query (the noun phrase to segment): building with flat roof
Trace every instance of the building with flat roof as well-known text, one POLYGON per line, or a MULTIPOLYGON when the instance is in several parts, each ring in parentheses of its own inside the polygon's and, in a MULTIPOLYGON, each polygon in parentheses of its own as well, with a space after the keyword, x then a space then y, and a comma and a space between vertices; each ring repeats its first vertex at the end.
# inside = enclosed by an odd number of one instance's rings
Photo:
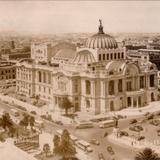
POLYGON ((15 86, 16 84, 15 79, 16 81, 16 64, 11 62, 1 61, 0 64, 0 88, 3 88, 11 86, 15 86))

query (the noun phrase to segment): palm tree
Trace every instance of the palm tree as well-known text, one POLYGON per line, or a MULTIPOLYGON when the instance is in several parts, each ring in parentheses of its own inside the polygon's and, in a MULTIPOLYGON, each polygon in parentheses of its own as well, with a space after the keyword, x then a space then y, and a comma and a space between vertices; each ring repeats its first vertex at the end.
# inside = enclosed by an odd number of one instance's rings
POLYGON ((140 152, 136 155, 135 160, 159 160, 160 158, 159 156, 158 158, 158 155, 150 148, 146 148, 141 152, 140 152))

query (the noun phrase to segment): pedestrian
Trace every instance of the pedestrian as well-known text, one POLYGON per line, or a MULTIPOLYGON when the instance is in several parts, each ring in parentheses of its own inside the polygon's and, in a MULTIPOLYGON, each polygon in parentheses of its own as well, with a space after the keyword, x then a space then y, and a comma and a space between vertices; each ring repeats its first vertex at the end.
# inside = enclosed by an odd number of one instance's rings
POLYGON ((134 142, 133 144, 133 140, 131 143, 131 146, 133 146, 134 142))

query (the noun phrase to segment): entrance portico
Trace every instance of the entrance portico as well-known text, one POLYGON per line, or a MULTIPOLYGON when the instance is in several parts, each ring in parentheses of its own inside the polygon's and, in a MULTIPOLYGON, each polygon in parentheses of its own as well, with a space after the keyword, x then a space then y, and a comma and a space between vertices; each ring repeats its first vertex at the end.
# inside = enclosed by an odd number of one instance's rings
POLYGON ((127 106, 130 107, 139 108, 137 107, 142 107, 142 96, 131 96, 127 97, 127 106))

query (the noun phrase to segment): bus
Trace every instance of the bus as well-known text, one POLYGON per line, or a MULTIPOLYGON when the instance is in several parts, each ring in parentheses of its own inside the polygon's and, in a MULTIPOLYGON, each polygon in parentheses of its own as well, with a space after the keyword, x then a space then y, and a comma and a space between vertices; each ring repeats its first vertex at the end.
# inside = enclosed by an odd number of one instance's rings
POLYGON ((76 129, 80 129, 89 128, 93 128, 94 126, 92 122, 88 121, 83 121, 79 122, 76 126, 76 129))
POLYGON ((91 152, 94 150, 90 147, 90 143, 87 142, 83 140, 79 140, 76 142, 76 146, 86 152, 91 152))
POLYGON ((116 124, 115 120, 106 120, 108 121, 104 121, 99 124, 99 128, 103 128, 114 127, 116 124))

